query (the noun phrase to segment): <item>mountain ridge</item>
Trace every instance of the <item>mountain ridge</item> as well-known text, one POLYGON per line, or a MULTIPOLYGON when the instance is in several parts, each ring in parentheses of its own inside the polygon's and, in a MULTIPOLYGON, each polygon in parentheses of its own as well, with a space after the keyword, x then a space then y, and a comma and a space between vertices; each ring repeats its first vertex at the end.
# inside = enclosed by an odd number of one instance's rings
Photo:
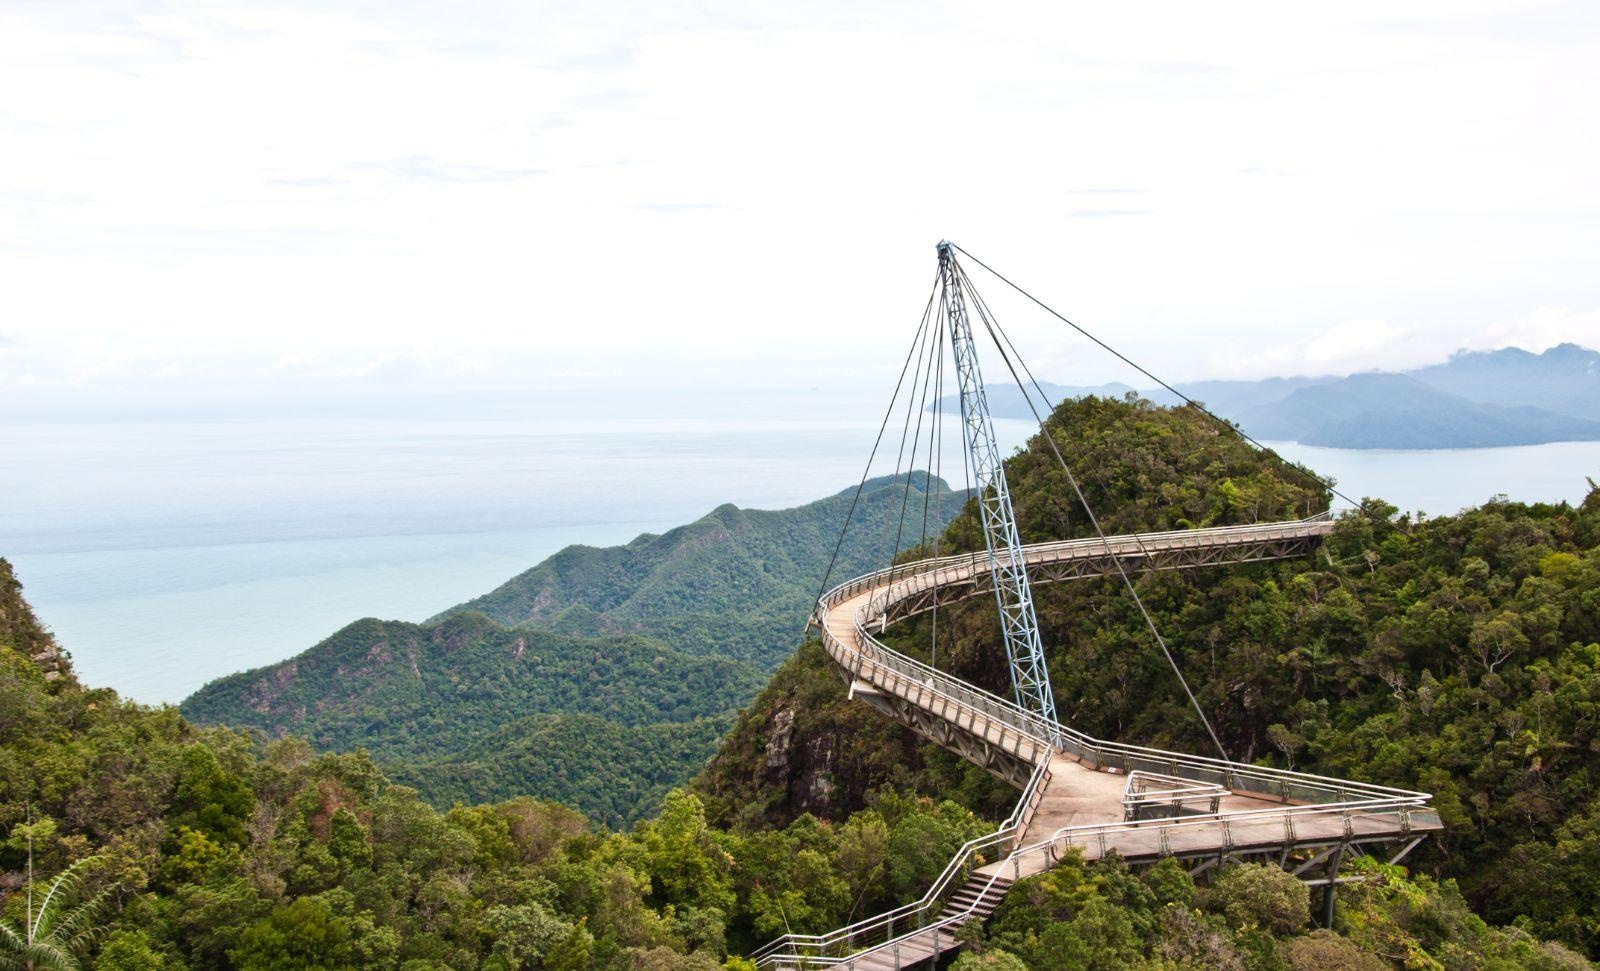
MULTIPOLYGON (((1345 449, 1417 449, 1472 448, 1600 440, 1600 352, 1565 342, 1537 354, 1515 347, 1486 351, 1461 350, 1439 364, 1395 372, 1373 370, 1348 375, 1277 377, 1255 380, 1211 380, 1175 384, 1177 390, 1257 438, 1345 449), (1397 407, 1391 396, 1397 392, 1413 401, 1411 407, 1397 407), (1419 395, 1421 387, 1434 394, 1419 395)), ((1051 404, 1088 394, 1117 397, 1135 392, 1160 405, 1180 404, 1182 399, 1163 388, 1141 390, 1119 383, 1089 387, 1045 384, 1040 384, 1051 404)), ((1013 385, 989 390, 991 408, 996 417, 1034 420, 1023 395, 1013 385)), ((958 409, 957 397, 942 398, 934 407, 958 409)))

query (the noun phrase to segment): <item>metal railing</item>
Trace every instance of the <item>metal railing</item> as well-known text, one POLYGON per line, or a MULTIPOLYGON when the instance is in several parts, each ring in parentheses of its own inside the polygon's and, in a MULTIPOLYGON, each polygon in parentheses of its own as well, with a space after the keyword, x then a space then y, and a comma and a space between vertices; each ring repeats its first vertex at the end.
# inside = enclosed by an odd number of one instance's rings
POLYGON ((1010 816, 992 833, 967 842, 957 852, 921 899, 820 935, 790 934, 775 940, 750 956, 761 967, 780 967, 792 964, 819 965, 839 963, 866 950, 875 950, 898 937, 906 937, 932 924, 951 894, 966 883, 972 871, 989 861, 985 855, 992 849, 995 861, 1012 852, 1028 825, 1049 780, 1049 767, 1047 759, 1040 761, 1010 816))
POLYGON ((1074 848, 1095 851, 1089 856, 1097 858, 1114 849, 1126 854, 1127 844, 1118 845, 1112 838, 1132 834, 1154 837, 1157 855, 1184 855, 1186 851, 1214 853, 1220 848, 1231 852, 1254 846, 1293 846, 1319 842, 1348 840, 1366 835, 1388 838, 1395 833, 1407 837, 1416 827, 1419 813, 1427 829, 1437 828, 1438 814, 1426 807, 1427 795, 1418 793, 1411 798, 1376 799, 1334 803, 1237 810, 1152 820, 1134 820, 1063 827, 1044 840, 1019 849, 1008 858, 1007 864, 1047 847, 1052 865, 1074 848), (1203 842, 1188 846, 1173 838, 1193 833, 1205 837, 1203 842), (1338 825, 1325 831, 1313 825, 1320 821, 1333 821, 1338 825))
MULTIPOLYGON (((1109 553, 1116 555, 1141 555, 1152 552, 1235 546, 1251 543, 1325 535, 1332 527, 1333 520, 1330 512, 1323 512, 1301 520, 1117 535, 1042 542, 1025 546, 1025 557, 1028 565, 1073 559, 1088 559, 1109 553)), ((901 580, 943 574, 954 569, 962 580, 977 580, 987 573, 986 552, 979 551, 907 562, 855 578, 828 591, 822 602, 839 593, 848 598, 868 587, 888 587, 901 580)))
POLYGON ((1193 783, 1181 778, 1139 771, 1128 773, 1122 800, 1124 820, 1156 818, 1160 816, 1176 816, 1186 812, 1192 815, 1199 812, 1214 813, 1219 811, 1223 797, 1233 795, 1230 791, 1214 783, 1193 783), (1203 811, 1192 808, 1197 803, 1206 807, 1203 811))

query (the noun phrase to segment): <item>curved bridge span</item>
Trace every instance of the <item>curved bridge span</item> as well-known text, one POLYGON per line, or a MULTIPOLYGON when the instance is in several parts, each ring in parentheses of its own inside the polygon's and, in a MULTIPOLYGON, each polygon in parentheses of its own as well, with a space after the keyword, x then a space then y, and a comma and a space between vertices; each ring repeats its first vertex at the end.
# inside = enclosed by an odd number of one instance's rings
MULTIPOLYGON (((1313 885, 1333 886, 1344 854, 1397 844, 1396 861, 1442 823, 1421 793, 1103 741, 1052 721, 889 648, 874 637, 895 622, 993 589, 986 554, 980 553, 905 563, 840 584, 820 598, 812 622, 855 697, 1022 790, 1015 811, 996 832, 965 845, 922 900, 823 935, 788 935, 753 955, 764 969, 841 966, 865 970, 909 967, 955 948, 955 932, 963 923, 988 917, 1012 882, 1049 868, 1072 850, 1091 860, 1114 853, 1137 865, 1168 855, 1187 862, 1194 874, 1230 860, 1271 860, 1313 885)), ((1334 529, 1325 515, 1306 520, 1031 544, 1022 549, 1033 584, 1111 575, 1118 567, 1134 572, 1257 562, 1308 554, 1334 529)))

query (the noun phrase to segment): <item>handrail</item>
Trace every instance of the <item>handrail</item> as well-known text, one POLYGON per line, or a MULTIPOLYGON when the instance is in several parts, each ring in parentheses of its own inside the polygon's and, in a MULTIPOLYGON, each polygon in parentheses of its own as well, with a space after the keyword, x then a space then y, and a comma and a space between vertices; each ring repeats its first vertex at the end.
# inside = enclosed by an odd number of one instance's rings
POLYGON ((921 899, 820 935, 789 934, 770 943, 750 956, 759 964, 785 950, 826 950, 841 941, 852 942, 870 932, 920 915, 940 905, 961 869, 981 851, 1019 835, 1026 829, 1026 817, 1031 815, 1050 775, 1048 759, 1041 759, 1006 822, 992 833, 970 840, 960 848, 921 899))
MULTIPOLYGON (((1045 559, 1046 553, 1089 551, 1102 552, 1108 547, 1139 552, 1155 546, 1161 549, 1232 545, 1202 542, 1207 539, 1237 535, 1266 533, 1268 537, 1305 535, 1307 527, 1333 523, 1331 512, 1326 511, 1303 519, 1278 522, 1235 525, 1126 534, 1104 537, 1084 537, 1027 544, 1024 548, 1030 559, 1045 559)), ((852 595, 864 585, 876 586, 886 579, 891 581, 907 575, 925 574, 951 566, 974 565, 987 568, 987 554, 982 550, 902 563, 848 580, 824 594, 824 601, 832 594, 854 587, 847 595, 852 595)))
POLYGON ((1216 782, 1193 782, 1180 776, 1165 776, 1159 773, 1146 773, 1135 768, 1128 776, 1128 784, 1122 786, 1122 813, 1134 813, 1144 806, 1174 806, 1195 801, 1205 801, 1211 805, 1211 813, 1217 813, 1221 798, 1235 793, 1216 782), (1150 785, 1162 785, 1163 789, 1150 789, 1150 785))
POLYGON ((1408 818, 1412 810, 1424 807, 1429 796, 1418 793, 1414 799, 1400 799, 1292 806, 1280 808, 1239 810, 1156 820, 1111 822, 1062 827, 1048 838, 1019 849, 1008 857, 1007 863, 1018 856, 1065 841, 1067 849, 1077 845, 1076 837, 1103 837, 1112 832, 1143 831, 1159 831, 1169 838, 1172 830, 1202 827, 1221 827, 1226 831, 1236 824, 1258 820, 1283 821, 1290 842, 1298 838, 1294 832, 1293 820, 1310 816, 1338 816, 1350 822, 1357 813, 1364 817, 1392 814, 1408 818))

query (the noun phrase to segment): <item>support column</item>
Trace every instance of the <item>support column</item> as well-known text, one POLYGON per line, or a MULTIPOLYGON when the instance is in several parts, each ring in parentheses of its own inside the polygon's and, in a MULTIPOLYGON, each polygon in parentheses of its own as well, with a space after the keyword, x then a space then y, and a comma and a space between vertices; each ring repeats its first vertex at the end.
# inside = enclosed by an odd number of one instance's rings
POLYGON ((1003 638, 1012 675, 1015 700, 1020 707, 1042 717, 1044 725, 1039 728, 1059 747, 1056 712, 1019 534, 971 330, 961 276, 955 262, 953 245, 945 240, 938 247, 942 286, 942 306, 946 314, 959 384, 964 436, 972 465, 989 566, 1000 615, 1003 638))

